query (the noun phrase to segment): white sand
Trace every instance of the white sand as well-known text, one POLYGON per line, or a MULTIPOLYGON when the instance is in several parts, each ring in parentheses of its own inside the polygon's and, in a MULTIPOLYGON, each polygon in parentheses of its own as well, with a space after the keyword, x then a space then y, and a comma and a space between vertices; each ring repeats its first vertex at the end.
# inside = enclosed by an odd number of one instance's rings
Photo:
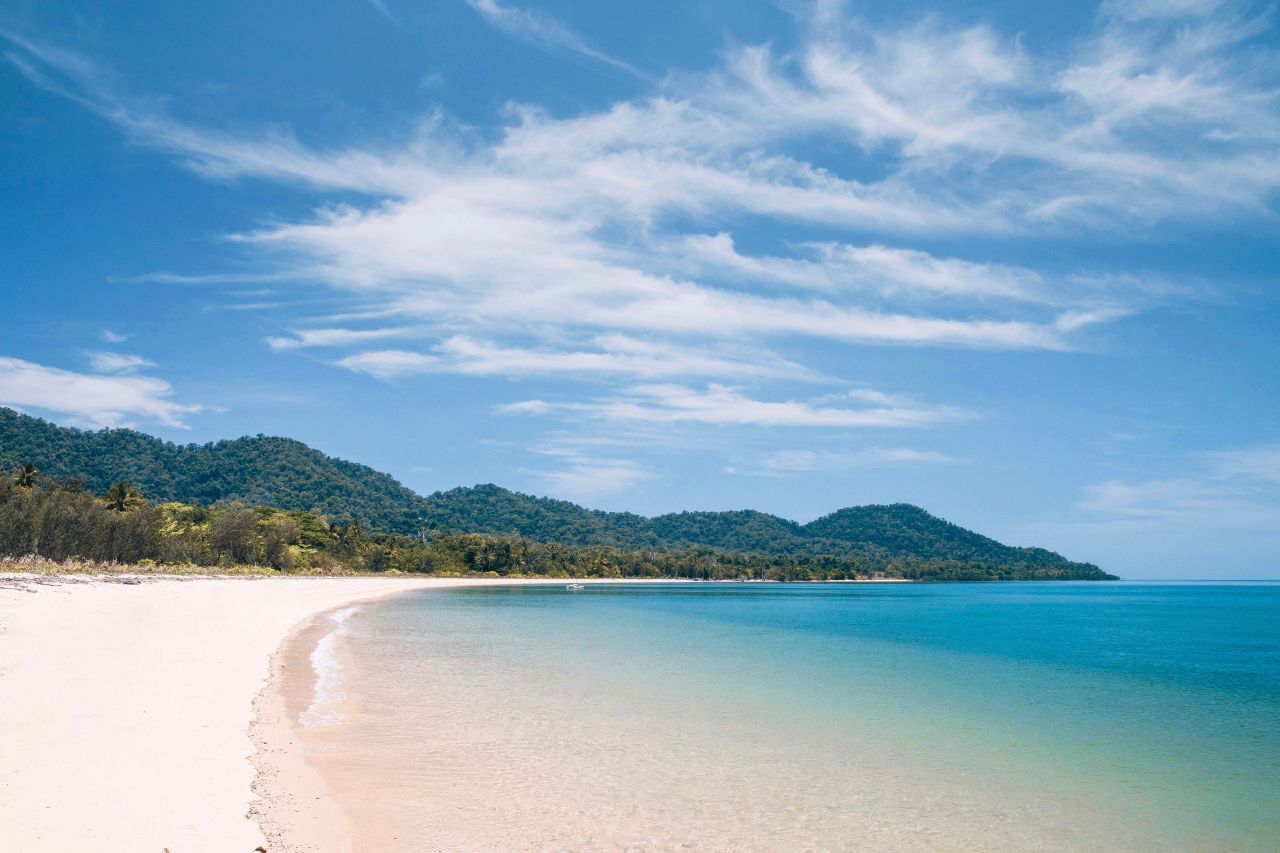
POLYGON ((259 826, 247 817, 253 798, 252 744, 248 735, 255 696, 264 686, 271 657, 293 626, 314 613, 394 592, 477 581, 394 578, 201 578, 149 580, 139 585, 98 582, 33 587, 35 592, 0 588, 0 846, 8 850, 89 851, 249 853, 266 842, 259 826))

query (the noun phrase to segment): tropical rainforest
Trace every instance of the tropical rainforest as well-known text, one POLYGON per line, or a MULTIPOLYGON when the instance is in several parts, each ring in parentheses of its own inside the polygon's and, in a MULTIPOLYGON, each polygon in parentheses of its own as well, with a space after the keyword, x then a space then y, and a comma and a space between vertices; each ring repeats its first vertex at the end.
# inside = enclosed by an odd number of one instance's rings
POLYGON ((0 470, 12 472, 0 486, 0 555, 205 566, 262 565, 285 571, 392 571, 443 574, 728 578, 747 577, 779 580, 842 579, 877 576, 942 580, 1046 579, 1109 579, 1096 565, 1071 561, 1046 549, 1009 547, 906 504, 850 507, 804 525, 761 512, 685 512, 654 517, 589 510, 569 502, 520 494, 490 484, 456 489, 421 497, 390 477, 365 466, 333 458, 294 440, 261 436, 197 445, 177 445, 128 429, 77 431, 0 407, 0 470))

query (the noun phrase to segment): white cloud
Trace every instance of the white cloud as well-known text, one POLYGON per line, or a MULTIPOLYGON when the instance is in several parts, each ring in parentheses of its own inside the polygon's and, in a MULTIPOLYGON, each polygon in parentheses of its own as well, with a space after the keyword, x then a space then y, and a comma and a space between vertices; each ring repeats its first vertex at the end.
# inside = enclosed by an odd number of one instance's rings
MULTIPOLYGON (((526 107, 517 126, 489 150, 460 148, 441 131, 442 118, 430 116, 410 144, 400 149, 314 152, 284 134, 256 138, 203 132, 133 106, 104 83, 106 75, 80 56, 9 35, 18 48, 10 57, 32 80, 87 104, 142 139, 196 159, 193 164, 212 174, 253 174, 407 198, 446 187, 454 176, 499 191, 503 182, 544 182, 566 191, 567 208, 581 208, 583 186, 599 180, 597 197, 641 215, 665 207, 713 210, 725 203, 775 215, 918 230, 942 227, 976 232, 1025 227, 1028 213, 1051 217, 1091 210, 1112 218, 1197 217, 1266 204, 1280 179, 1273 162, 1278 140, 1274 69, 1239 47, 1267 22, 1222 13, 1193 37, 1167 20, 1120 20, 1104 15, 1094 32, 1066 50, 1038 57, 988 27, 948 28, 935 19, 898 29, 871 30, 849 15, 828 10, 822 20, 812 19, 796 53, 779 57, 763 46, 734 48, 712 75, 674 75, 665 97, 619 103, 607 111, 558 120, 526 107), (892 166, 883 179, 859 183, 788 157, 788 144, 816 136, 841 141, 852 150, 882 147, 892 166)), ((514 33, 576 49, 578 38, 548 17, 485 0, 467 0, 486 19, 514 33)), ((1182 11, 1209 10, 1209 4, 1183 0, 1182 11)), ((545 196, 521 191, 524 202, 545 196)))
POLYGON ((862 246, 833 243, 809 243, 802 247, 807 256, 794 258, 740 255, 729 233, 698 235, 685 239, 689 267, 696 272, 725 271, 749 281, 774 282, 831 293, 846 291, 868 291, 887 296, 994 298, 1054 302, 1040 276, 1032 270, 1019 267, 938 258, 919 250, 895 248, 877 244, 862 246))
POLYGON ((859 450, 837 451, 809 450, 784 450, 767 455, 760 461, 760 468, 771 471, 800 472, 829 472, 917 464, 951 464, 957 461, 954 457, 935 451, 903 447, 876 447, 859 450))
POLYGON ((109 329, 104 329, 100 334, 101 339, 105 342, 111 344, 119 344, 128 340, 129 336, 117 333, 109 329))
POLYGON ((155 367, 154 363, 140 356, 134 355, 109 352, 95 352, 90 354, 90 363, 93 370, 102 373, 128 373, 147 367, 155 367))
POLYGON ((747 397, 741 390, 717 384, 698 389, 672 384, 633 385, 616 395, 585 402, 556 403, 543 400, 528 400, 497 407, 501 414, 541 415, 555 412, 610 421, 671 424, 682 423, 784 427, 862 428, 867 427, 921 427, 969 417, 968 413, 954 408, 902 403, 863 406, 831 405, 826 401, 767 401, 747 397))
POLYGON ((45 366, 14 358, 0 357, 0 404, 24 408, 29 407, 67 416, 80 425, 95 427, 116 427, 133 425, 136 418, 152 419, 167 426, 185 428, 184 416, 201 410, 201 406, 177 403, 170 400, 172 389, 169 383, 156 378, 132 375, 105 376, 84 374, 45 366))
POLYGON ((493 26, 517 39, 555 50, 565 50, 599 61, 637 76, 643 76, 633 66, 609 56, 590 46, 583 37, 556 19, 544 13, 502 5, 495 0, 465 0, 468 4, 493 26))
POLYGON ((595 241, 585 223, 476 208, 479 199, 468 191, 446 197, 435 195, 411 204, 388 204, 371 211, 341 210, 315 223, 286 226, 244 237, 246 243, 320 259, 330 282, 360 293, 384 292, 390 313, 425 323, 445 316, 478 328, 514 329, 584 327, 589 329, 723 337, 796 335, 860 342, 1014 348, 1066 349, 1069 345, 1050 316, 1044 322, 997 318, 952 318, 864 308, 845 300, 780 297, 740 292, 645 271, 614 257, 615 252, 595 241))
POLYGON ((630 490, 642 481, 655 479, 655 475, 632 460, 620 459, 570 459, 560 468, 533 472, 547 483, 553 493, 566 499, 578 501, 587 501, 600 497, 630 490))
POLYGON ((1222 7, 1227 0, 1107 0, 1102 5, 1101 9, 1104 14, 1131 21, 1150 19, 1204 17, 1213 13, 1222 7))
POLYGON ((382 16, 393 24, 400 25, 398 20, 383 0, 368 0, 369 4, 382 16))
POLYGON ((542 415, 556 411, 560 406, 540 400, 532 399, 503 405, 498 408, 499 412, 503 414, 542 415))
POLYGON ((542 469, 526 469, 523 473, 532 474, 545 482, 551 494, 566 499, 578 501, 589 501, 600 497, 630 490, 643 481, 656 479, 656 475, 633 460, 618 458, 600 458, 581 455, 565 455, 559 459, 559 467, 542 469))
MULTIPOLYGON (((239 236, 239 244, 294 263, 298 275, 325 280, 407 318, 489 329, 553 328, 563 340, 566 327, 587 327, 591 335, 621 331, 727 337, 754 335, 822 337, 846 341, 1058 349, 1070 347, 1053 314, 1011 318, 988 297, 1026 301, 1037 284, 1035 273, 995 264, 935 258, 918 249, 810 243, 808 259, 751 259, 723 252, 706 279, 670 277, 698 240, 660 233, 645 239, 644 230, 672 214, 714 219, 749 214, 844 227, 862 225, 893 229, 1003 227, 1008 218, 999 209, 887 180, 878 185, 853 182, 766 148, 781 141, 759 133, 757 116, 726 102, 710 104, 656 98, 570 119, 553 119, 528 109, 495 145, 461 151, 428 124, 410 147, 391 151, 315 152, 287 137, 253 140, 205 133, 132 109, 98 84, 90 101, 136 136, 193 158, 197 169, 215 175, 255 175, 383 196, 377 204, 328 208, 314 218, 239 236), (865 291, 977 297, 983 302, 945 317, 865 305, 865 291), (830 283, 822 298, 748 292, 716 282, 716 272, 766 283, 771 279, 830 283)), ((85 70, 57 53, 25 44, 35 57, 68 73, 85 70)))
POLYGON ((889 406, 906 405, 908 401, 906 397, 886 393, 876 389, 864 388, 858 388, 842 392, 838 395, 831 395, 824 399, 831 400, 845 398, 882 406, 889 406))
POLYGON ((593 338, 591 351, 504 346, 466 336, 453 336, 433 347, 430 354, 396 350, 362 352, 340 359, 334 364, 383 379, 425 373, 454 373, 476 376, 523 376, 534 375, 625 376, 644 378, 680 376, 728 376, 762 378, 813 379, 812 373, 769 352, 756 350, 690 348, 663 342, 642 340, 612 333, 593 338))
POLYGON ((1207 453, 1190 458, 1186 471, 1175 477, 1132 482, 1113 480, 1088 487, 1082 505, 1085 509, 1117 518, 1153 524, 1190 524, 1202 527, 1280 529, 1280 447, 1262 446, 1207 453))
MULTIPOLYGON (((303 271, 288 271, 290 272, 210 273, 196 275, 165 272, 153 272, 131 277, 122 280, 135 283, 154 283, 184 285, 239 284, 253 284, 274 281, 295 281, 305 276, 303 271)), ((276 292, 258 288, 257 293, 268 294, 276 292)))
POLYGON ((1019 42, 983 26, 949 30, 935 19, 896 31, 871 30, 850 19, 829 20, 790 58, 757 47, 734 54, 715 96, 775 133, 844 133, 904 165, 889 180, 909 179, 916 187, 933 183, 941 193, 988 198, 1024 221, 1141 224, 1160 219, 1196 219, 1233 214, 1255 215, 1266 209, 1280 183, 1275 63, 1242 45, 1270 22, 1223 14, 1201 24, 1193 36, 1177 19, 1101 20, 1093 33, 1052 56, 1029 56, 1019 42))
POLYGON ((211 304, 203 306, 202 310, 211 311, 250 312, 261 311, 269 311, 282 308, 289 307, 289 303, 281 301, 275 302, 254 301, 252 302, 230 302, 219 304, 211 304))
POLYGON ((1193 479, 1170 479, 1138 482, 1108 481, 1087 487, 1084 508, 1097 512, 1121 516, 1148 518, 1164 518, 1197 514, 1209 509, 1233 508, 1229 490, 1209 487, 1193 479))
POLYGON ((606 436, 564 432, 555 432, 544 436, 527 450, 550 461, 550 466, 521 469, 521 473, 537 477, 554 496, 577 501, 590 501, 629 490, 646 481, 659 479, 659 475, 641 463, 623 454, 636 448, 636 443, 629 437, 614 435, 606 436))
POLYGON ((1271 530, 1280 529, 1280 500, 1257 490, 1197 477, 1131 482, 1109 481, 1088 487, 1082 507, 1090 511, 1119 519, 1126 519, 1148 525, 1191 525, 1203 530, 1218 528, 1261 528, 1271 530))
MULTIPOLYGON (((566 117, 518 105, 508 126, 488 135, 466 132, 438 113, 424 117, 409 140, 332 151, 305 145, 286 132, 210 131, 184 124, 126 95, 110 76, 80 56, 11 36, 10 58, 33 82, 83 103, 139 141, 169 152, 211 178, 250 177, 305 186, 322 195, 314 213, 234 236, 231 243, 264 271, 234 275, 323 284, 350 297, 364 318, 413 326, 414 345, 337 357, 333 363, 381 377, 446 371, 475 375, 558 375, 741 380, 749 366, 774 363, 733 354, 753 345, 778 351, 783 372, 792 371, 804 342, 1069 350, 1087 345, 1087 331, 1173 294, 1135 274, 1083 269, 1061 274, 982 257, 933 254, 920 244, 933 236, 997 236, 1013 244, 1046 234, 1143 232, 1157 221, 1269 217, 1280 182, 1280 116, 1274 68, 1246 46, 1262 24, 1240 16, 1210 14, 1191 32, 1133 2, 1108 9, 1091 33, 1064 49, 1040 56, 988 26, 949 27, 938 17, 906 28, 871 30, 836 4, 823 4, 806 20, 796 51, 783 56, 766 46, 732 47, 711 73, 671 74, 653 95, 566 117), (796 236, 782 249, 747 251, 735 246, 733 229, 746 221, 796 236), (875 169, 824 167, 797 156, 815 141, 833 152, 832 163, 873 161, 875 169), (654 351, 639 353, 601 340, 648 340, 654 351)), ((488 0, 468 0, 487 21, 523 39, 595 56, 582 38, 548 16, 488 0)), ((311 330, 268 339, 273 348, 354 347, 382 333, 311 330)), ((1182 15, 1209 10, 1208 5, 1181 0, 1182 15)))
POLYGON ((265 339, 268 345, 274 350, 287 350, 322 347, 340 347, 388 338, 403 337, 411 335, 414 330, 402 327, 361 330, 341 328, 322 328, 298 330, 291 330, 292 337, 271 336, 265 339))
POLYGON ((1265 446, 1228 451, 1223 451, 1210 454, 1214 475, 1219 478, 1266 481, 1280 483, 1280 446, 1265 446))
POLYGON ((433 357, 414 352, 398 350, 383 350, 358 353, 336 361, 336 365, 381 379, 388 380, 402 376, 430 372, 435 362, 433 357))

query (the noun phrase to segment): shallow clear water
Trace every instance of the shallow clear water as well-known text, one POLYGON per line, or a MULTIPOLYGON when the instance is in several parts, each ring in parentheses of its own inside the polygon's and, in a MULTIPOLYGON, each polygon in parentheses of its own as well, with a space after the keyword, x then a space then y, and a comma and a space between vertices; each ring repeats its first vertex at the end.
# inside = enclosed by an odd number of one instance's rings
POLYGON ((932 585, 687 584, 590 586, 579 593, 559 587, 477 587, 419 593, 361 608, 347 617, 339 640, 344 719, 313 731, 318 766, 361 827, 387 849, 1132 850, 1280 850, 1280 584, 1023 583, 932 585))

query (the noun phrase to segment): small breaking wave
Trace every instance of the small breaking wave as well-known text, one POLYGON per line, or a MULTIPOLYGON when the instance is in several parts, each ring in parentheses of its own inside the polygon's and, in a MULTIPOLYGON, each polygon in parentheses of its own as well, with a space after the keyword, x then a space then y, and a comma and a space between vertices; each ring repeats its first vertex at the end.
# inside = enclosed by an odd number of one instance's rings
POLYGON ((334 626, 316 645, 310 656, 310 661, 316 676, 313 699, 309 706, 299 717, 299 722, 306 727, 331 725, 343 721, 344 717, 338 709, 346 695, 342 690, 341 667, 336 648, 337 640, 347 633, 347 619, 361 608, 357 605, 334 611, 330 616, 334 626))

